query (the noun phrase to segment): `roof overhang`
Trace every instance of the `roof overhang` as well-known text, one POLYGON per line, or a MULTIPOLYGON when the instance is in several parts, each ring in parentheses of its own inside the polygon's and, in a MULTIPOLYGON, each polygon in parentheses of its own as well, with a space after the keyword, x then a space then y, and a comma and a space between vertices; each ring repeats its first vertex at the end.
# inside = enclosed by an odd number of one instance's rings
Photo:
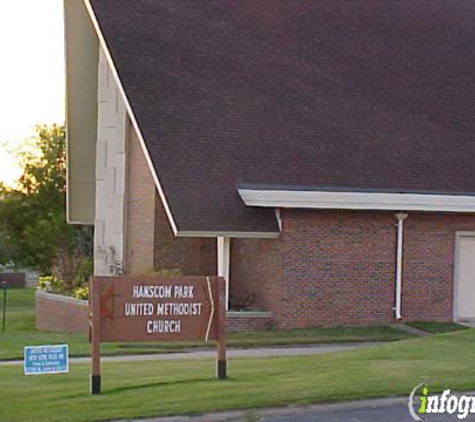
POLYGON ((274 239, 280 237, 280 232, 249 232, 227 231, 179 231, 176 237, 197 237, 201 238, 206 237, 218 237, 241 238, 267 239, 274 239))
POLYGON ((154 167, 148 150, 146 146, 142 132, 125 91, 124 87, 118 73, 116 66, 108 48, 107 43, 102 33, 96 16, 89 0, 83 0, 94 29, 97 35, 99 44, 102 48, 107 61, 122 99, 124 102, 130 120, 138 138, 148 166, 153 178, 172 230, 175 236, 178 236, 178 227, 175 221, 170 208, 156 171, 154 167))
POLYGON ((133 127, 137 135, 174 235, 178 237, 225 237, 248 238, 277 238, 280 232, 188 231, 179 229, 175 221, 145 143, 142 133, 103 35, 93 9, 89 0, 64 0, 65 18, 67 85, 68 171, 68 222, 82 224, 94 224, 96 141, 97 137, 98 113, 97 102, 99 47, 103 50, 121 97, 124 102, 133 127))
POLYGON ((461 195, 429 194, 401 193, 358 192, 324 191, 288 190, 256 189, 244 188, 237 191, 246 205, 260 207, 287 208, 316 209, 376 210, 399 211, 451 212, 470 213, 475 211, 475 196, 461 195))

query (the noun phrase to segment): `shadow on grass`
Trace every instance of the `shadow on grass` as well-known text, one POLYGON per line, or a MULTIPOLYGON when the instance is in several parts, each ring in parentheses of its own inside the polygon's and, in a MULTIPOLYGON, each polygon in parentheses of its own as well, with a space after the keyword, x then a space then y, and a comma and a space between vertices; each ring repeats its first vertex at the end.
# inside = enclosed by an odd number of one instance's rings
POLYGON ((140 384, 131 385, 119 387, 103 390, 102 395, 111 395, 129 391, 135 391, 143 389, 158 387, 163 387, 173 385, 173 386, 180 385, 191 385, 205 382, 227 382, 234 381, 233 377, 229 377, 225 380, 219 380, 213 377, 208 377, 204 378, 199 378, 183 380, 177 380, 163 381, 151 382, 140 384))

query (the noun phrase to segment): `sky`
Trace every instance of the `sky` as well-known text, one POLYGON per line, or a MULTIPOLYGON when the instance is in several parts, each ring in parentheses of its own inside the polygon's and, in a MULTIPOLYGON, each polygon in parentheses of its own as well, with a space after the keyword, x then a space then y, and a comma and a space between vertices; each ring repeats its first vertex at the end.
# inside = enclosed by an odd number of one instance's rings
POLYGON ((0 180, 10 185, 19 175, 19 169, 13 157, 7 152, 17 147, 26 139, 34 135, 34 125, 44 123, 64 123, 65 86, 64 77, 63 4, 63 0, 0 0, 0 180))

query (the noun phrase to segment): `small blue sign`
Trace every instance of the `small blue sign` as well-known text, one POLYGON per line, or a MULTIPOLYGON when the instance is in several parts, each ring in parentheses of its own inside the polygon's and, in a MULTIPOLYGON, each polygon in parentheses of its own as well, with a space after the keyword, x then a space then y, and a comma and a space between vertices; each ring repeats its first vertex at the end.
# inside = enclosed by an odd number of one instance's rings
POLYGON ((68 345, 52 345, 50 346, 33 346, 24 348, 24 371, 25 375, 53 374, 62 373, 67 373, 69 370, 69 352, 68 345))

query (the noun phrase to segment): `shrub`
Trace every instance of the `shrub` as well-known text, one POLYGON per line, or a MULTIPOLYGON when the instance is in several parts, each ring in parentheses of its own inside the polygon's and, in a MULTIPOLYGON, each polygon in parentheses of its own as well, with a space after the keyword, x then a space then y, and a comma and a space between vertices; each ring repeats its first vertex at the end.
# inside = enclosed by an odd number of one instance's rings
POLYGON ((87 299, 89 292, 88 283, 93 271, 93 263, 92 258, 77 250, 71 250, 67 248, 61 248, 56 258, 50 275, 43 276, 39 278, 39 289, 51 293, 61 294, 74 297, 80 299, 87 299))
POLYGON ((49 276, 45 276, 39 277, 38 286, 39 289, 49 293, 61 293, 63 290, 63 284, 60 280, 50 275, 49 276))
POLYGON ((64 248, 60 248, 51 271, 53 277, 61 282, 63 286, 63 293, 70 294, 76 289, 84 286, 88 284, 89 278, 92 274, 93 270, 93 262, 91 257, 84 255, 81 251, 69 249, 65 247, 64 248))
POLYGON ((77 299, 83 300, 87 300, 89 297, 89 286, 82 286, 84 287, 79 287, 74 290, 72 294, 73 297, 77 299))

